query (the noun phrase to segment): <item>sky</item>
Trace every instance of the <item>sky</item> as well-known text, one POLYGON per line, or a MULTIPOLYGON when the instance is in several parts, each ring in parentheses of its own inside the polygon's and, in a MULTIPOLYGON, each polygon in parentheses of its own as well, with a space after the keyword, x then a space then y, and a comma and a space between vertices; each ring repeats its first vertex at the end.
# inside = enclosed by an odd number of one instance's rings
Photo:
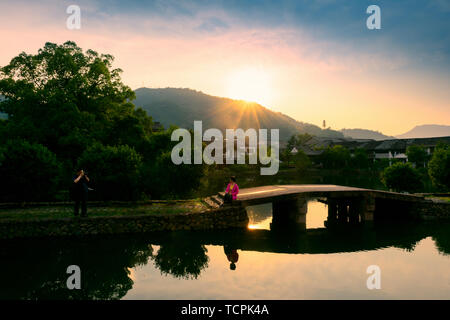
POLYGON ((297 120, 322 126, 323 119, 333 129, 362 128, 380 131, 388 135, 401 134, 420 124, 437 124, 450 125, 450 0, 399 0, 395 1, 335 0, 207 0, 99 1, 53 0, 25 1, 21 0, 7 1, 1 0, 0 6, 0 67, 8 64, 11 59, 22 51, 33 54, 47 42, 62 43, 70 39, 85 50, 93 49, 99 52, 112 54, 115 58, 114 66, 123 69, 122 80, 133 89, 145 86, 154 88, 165 87, 191 88, 212 95, 255 101, 274 111, 285 113, 297 120), (377 4, 381 11, 381 29, 369 30, 366 25, 368 6, 377 4), (81 29, 67 29, 68 5, 78 5, 81 11, 81 29))

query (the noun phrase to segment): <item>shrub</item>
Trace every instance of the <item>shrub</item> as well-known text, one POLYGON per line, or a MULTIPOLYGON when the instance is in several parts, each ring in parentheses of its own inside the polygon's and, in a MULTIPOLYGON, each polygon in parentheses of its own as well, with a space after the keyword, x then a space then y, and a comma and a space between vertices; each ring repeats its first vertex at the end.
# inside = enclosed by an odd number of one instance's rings
POLYGON ((60 166, 54 154, 45 147, 39 144, 34 144, 21 140, 10 140, 0 147, 0 176, 2 179, 0 186, 0 197, 2 201, 29 201, 52 200, 57 190, 57 185, 60 174, 60 166))
POLYGON ((389 167, 384 170, 382 176, 382 180, 386 187, 395 191, 400 192, 416 192, 422 190, 423 184, 419 172, 409 163, 402 163, 398 162, 389 167))
POLYGON ((431 179, 434 185, 439 188, 445 190, 450 190, 450 148, 446 145, 441 145, 436 148, 430 161, 428 165, 428 172, 431 179))
POLYGON ((112 146, 106 146, 96 143, 84 152, 78 162, 78 168, 85 170, 91 181, 90 184, 94 190, 92 196, 97 199, 106 200, 134 200, 139 198, 139 188, 140 171, 142 164, 141 156, 132 148, 126 145, 112 146))

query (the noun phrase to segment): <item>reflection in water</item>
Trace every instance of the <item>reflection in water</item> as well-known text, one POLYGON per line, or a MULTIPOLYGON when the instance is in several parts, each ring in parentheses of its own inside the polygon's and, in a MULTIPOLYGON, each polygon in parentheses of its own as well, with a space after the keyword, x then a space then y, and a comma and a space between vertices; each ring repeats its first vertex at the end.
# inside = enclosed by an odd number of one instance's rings
MULTIPOLYGON (((249 206, 246 208, 249 219, 249 229, 261 229, 270 230, 270 225, 272 221, 272 203, 249 206)), ((306 227, 307 229, 318 228, 323 228, 325 222, 327 218, 327 205, 322 202, 315 200, 310 200, 307 204, 306 227)))
POLYGON ((116 239, 78 239, 40 240, 6 241, 2 243, 0 251, 0 279, 1 286, 0 299, 54 299, 58 298, 69 299, 120 299, 133 287, 133 282, 130 278, 130 268, 146 264, 148 258, 152 253, 152 245, 129 238, 123 241, 116 239), (68 275, 66 271, 69 265, 78 265, 82 273, 82 290, 67 290, 66 283, 68 275))
POLYGON ((225 245, 224 248, 225 255, 226 255, 228 260, 230 263, 230 270, 235 270, 236 268, 236 263, 238 262, 239 256, 237 250, 227 245, 225 245))
MULTIPOLYGON (((307 220, 308 228, 305 232, 276 232, 265 229, 204 232, 173 232, 103 237, 37 240, 7 241, 0 242, 0 299, 119 299, 123 298, 140 299, 232 299, 371 298, 450 298, 450 224, 412 224, 400 226, 387 226, 370 229, 346 226, 329 230, 323 228, 317 229, 326 217, 326 208, 320 202, 309 206, 307 215, 317 215, 317 220, 307 220), (382 269, 382 290, 367 290, 365 283, 367 278, 366 267, 377 263, 382 269), (81 290, 70 290, 66 289, 67 267, 75 264, 81 267, 81 290)), ((258 212, 253 212, 255 227, 271 218, 265 210, 258 217, 258 212)))
POLYGON ((169 274, 178 278, 193 279, 197 279, 203 269, 207 268, 209 259, 206 254, 208 250, 205 246, 197 242, 186 241, 186 239, 182 237, 175 237, 175 236, 169 240, 162 243, 156 255, 152 256, 155 266, 164 274, 169 274))
POLYGON ((270 203, 263 204, 250 206, 246 207, 247 214, 249 218, 249 229, 265 229, 270 230, 270 224, 272 220, 272 204, 270 203))

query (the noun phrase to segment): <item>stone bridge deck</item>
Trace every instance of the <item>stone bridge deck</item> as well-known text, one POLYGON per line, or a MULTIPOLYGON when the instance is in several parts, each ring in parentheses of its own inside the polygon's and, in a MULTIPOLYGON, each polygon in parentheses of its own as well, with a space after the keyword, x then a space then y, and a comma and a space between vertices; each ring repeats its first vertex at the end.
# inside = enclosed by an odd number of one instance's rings
MULTIPOLYGON (((376 198, 412 202, 423 201, 425 197, 421 196, 376 190, 334 185, 273 185, 250 188, 241 188, 236 200, 245 205, 251 205, 276 201, 297 196, 312 197, 343 198, 353 198, 357 197, 376 198)), ((225 192, 222 192, 218 194, 223 197, 225 192)))
MULTIPOLYGON (((307 200, 311 198, 325 198, 328 206, 328 225, 334 225, 338 223, 349 223, 353 224, 362 222, 368 224, 375 220, 392 219, 412 219, 416 214, 414 210, 417 204, 427 202, 423 196, 343 186, 333 185, 273 185, 250 188, 241 188, 235 204, 245 207, 265 203, 272 203, 273 226, 294 223, 305 227, 307 208, 307 200)), ((225 193, 221 192, 218 196, 223 198, 225 193)))

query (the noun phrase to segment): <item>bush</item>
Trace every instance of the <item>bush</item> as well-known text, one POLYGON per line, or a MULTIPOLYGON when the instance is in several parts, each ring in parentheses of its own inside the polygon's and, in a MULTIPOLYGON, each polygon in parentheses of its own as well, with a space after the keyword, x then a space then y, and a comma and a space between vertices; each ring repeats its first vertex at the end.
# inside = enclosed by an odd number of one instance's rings
POLYGON ((106 146, 96 143, 84 152, 78 162, 78 168, 85 170, 91 181, 90 184, 95 190, 91 197, 103 200, 134 200, 138 199, 140 195, 139 188, 140 171, 142 164, 142 158, 134 149, 126 145, 112 146, 106 146))
POLYGON ((60 174, 60 166, 54 154, 45 147, 39 144, 34 144, 21 140, 10 140, 0 147, 0 176, 2 179, 0 186, 0 197, 1 201, 29 201, 52 200, 55 195, 60 174))
POLYGON ((389 167, 384 170, 382 176, 382 180, 386 187, 395 191, 400 192, 416 192, 422 190, 423 184, 419 172, 409 163, 402 163, 398 162, 389 167))
POLYGON ((429 169, 428 170, 429 175, 434 185, 439 188, 443 190, 450 190, 450 148, 446 145, 441 145, 436 148, 430 161, 428 165, 429 169))

